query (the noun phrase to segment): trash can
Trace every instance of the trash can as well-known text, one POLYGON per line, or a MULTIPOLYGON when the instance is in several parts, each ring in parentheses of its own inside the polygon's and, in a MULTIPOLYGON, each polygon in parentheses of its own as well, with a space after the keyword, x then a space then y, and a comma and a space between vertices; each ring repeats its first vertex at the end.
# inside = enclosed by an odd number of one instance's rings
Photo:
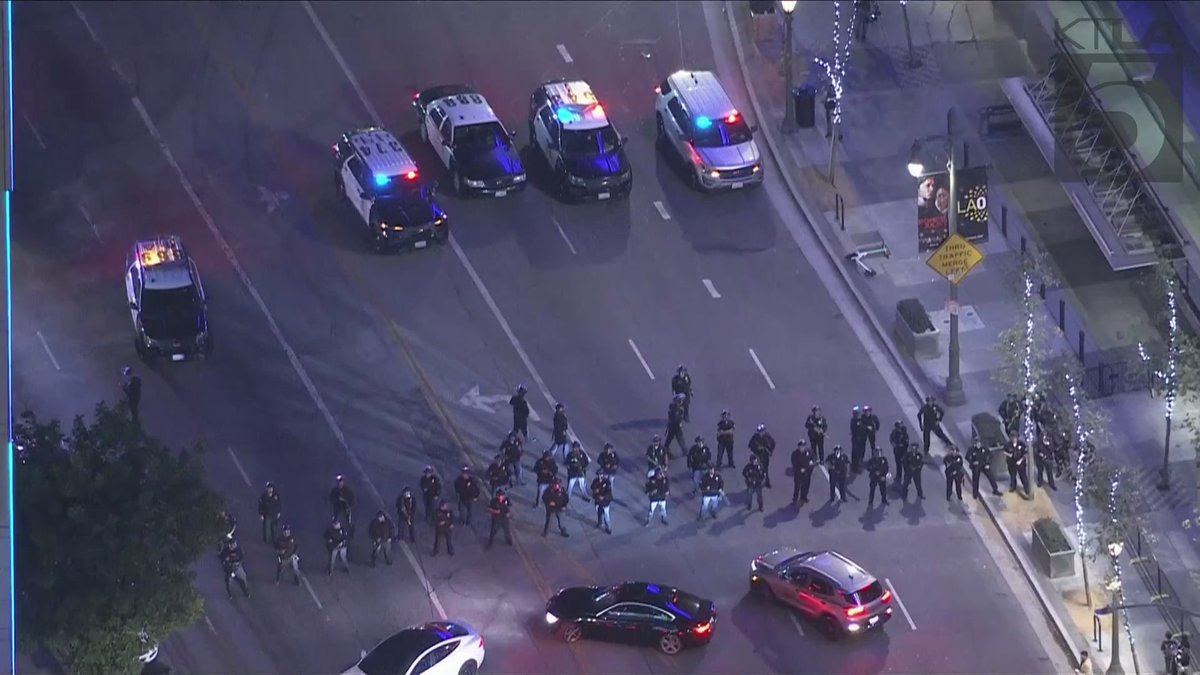
POLYGON ((749 5, 751 14, 758 16, 772 14, 776 13, 775 12, 776 3, 772 0, 750 0, 749 5))
POLYGON ((792 97, 797 128, 807 129, 815 127, 817 89, 810 84, 793 88, 792 97))

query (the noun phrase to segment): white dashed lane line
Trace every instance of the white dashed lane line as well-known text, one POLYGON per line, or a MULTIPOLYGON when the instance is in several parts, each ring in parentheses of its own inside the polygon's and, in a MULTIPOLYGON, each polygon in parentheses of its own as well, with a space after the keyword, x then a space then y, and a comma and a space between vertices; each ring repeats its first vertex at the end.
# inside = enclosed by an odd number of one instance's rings
POLYGON ((628 343, 640 363, 651 380, 655 380, 655 377, 648 364, 635 343, 632 339, 628 339, 628 343))
POLYGON ((894 600, 899 607, 911 629, 915 631, 917 628, 913 619, 889 578, 885 578, 884 582, 891 592, 894 600))
POLYGON ((558 219, 552 217, 552 220, 561 237, 570 251, 572 255, 577 255, 577 251, 565 231, 557 220, 558 219))
POLYGON ((60 365, 56 359, 43 335, 39 330, 36 333, 44 349, 56 371, 62 371, 60 365))
POLYGON ((804 637, 805 635, 802 625, 795 613, 789 610, 788 614, 793 624, 799 633, 801 637, 804 637))
POLYGON ((660 201, 654 201, 653 204, 656 209, 663 220, 670 220, 671 217, 663 203, 660 201))
POLYGON ((557 49, 559 53, 565 62, 565 63, 570 64, 574 62, 566 47, 562 44, 558 44, 557 49))
POLYGON ((42 150, 46 150, 47 146, 35 125, 34 125, 32 121, 27 115, 22 115, 31 131, 35 140, 42 150))
POLYGON ((772 379, 765 369, 754 349, 750 348, 748 351, 755 364, 767 383, 771 390, 775 390, 776 387, 772 379))
POLYGON ((714 299, 720 299, 721 296, 710 279, 702 279, 702 283, 710 295, 714 299))
POLYGON ((82 216, 89 225, 98 241, 103 242, 103 239, 94 221, 89 213, 82 203, 77 203, 76 206, 82 216))
POLYGON ((239 473, 248 487, 254 487, 251 480, 231 446, 227 446, 227 451, 239 473))

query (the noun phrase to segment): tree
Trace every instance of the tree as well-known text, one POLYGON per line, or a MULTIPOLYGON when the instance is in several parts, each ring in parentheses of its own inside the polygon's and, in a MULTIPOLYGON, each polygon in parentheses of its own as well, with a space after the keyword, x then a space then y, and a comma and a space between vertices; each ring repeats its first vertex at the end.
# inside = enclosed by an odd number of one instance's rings
POLYGON ((197 456, 201 446, 175 453, 131 423, 122 405, 115 409, 99 403, 90 422, 77 415, 68 434, 63 432, 58 421, 43 422, 32 412, 23 413, 13 432, 19 448, 14 471, 17 630, 24 649, 48 647, 70 673, 105 674, 140 671, 137 656, 147 650, 142 639, 153 643, 199 619, 203 600, 194 587, 193 565, 218 537, 217 517, 224 501, 206 486, 197 456))

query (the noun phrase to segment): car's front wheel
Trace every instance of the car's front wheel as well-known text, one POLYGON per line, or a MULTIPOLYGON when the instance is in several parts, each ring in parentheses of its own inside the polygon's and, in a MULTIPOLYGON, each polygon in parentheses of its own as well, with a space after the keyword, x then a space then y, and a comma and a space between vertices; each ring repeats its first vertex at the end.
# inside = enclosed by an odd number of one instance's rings
POLYGON ((466 195, 466 186, 462 175, 456 170, 452 169, 453 185, 456 196, 463 197, 466 195))
POLYGON ((478 665, 475 661, 471 660, 461 666, 458 672, 459 675, 475 675, 478 671, 478 665))
POLYGON ((676 633, 668 633, 661 636, 658 645, 660 651, 667 655, 674 655, 682 651, 683 645, 682 638, 676 633))
POLYGON ((569 624, 561 629, 560 634, 565 643, 574 643, 579 641, 583 636, 583 629, 581 625, 577 624, 569 624))

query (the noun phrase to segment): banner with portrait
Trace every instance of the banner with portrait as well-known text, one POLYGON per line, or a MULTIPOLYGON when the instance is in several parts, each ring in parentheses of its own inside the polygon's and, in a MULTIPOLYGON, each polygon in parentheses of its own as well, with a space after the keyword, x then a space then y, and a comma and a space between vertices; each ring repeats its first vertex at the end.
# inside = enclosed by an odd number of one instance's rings
MULTIPOLYGON (((948 171, 921 177, 918 182, 917 208, 918 230, 918 248, 921 253, 935 251, 949 235, 950 186, 948 171)), ((959 234, 971 242, 986 242, 988 235, 988 188, 986 167, 981 166, 958 170, 958 202, 956 227, 959 234)))

